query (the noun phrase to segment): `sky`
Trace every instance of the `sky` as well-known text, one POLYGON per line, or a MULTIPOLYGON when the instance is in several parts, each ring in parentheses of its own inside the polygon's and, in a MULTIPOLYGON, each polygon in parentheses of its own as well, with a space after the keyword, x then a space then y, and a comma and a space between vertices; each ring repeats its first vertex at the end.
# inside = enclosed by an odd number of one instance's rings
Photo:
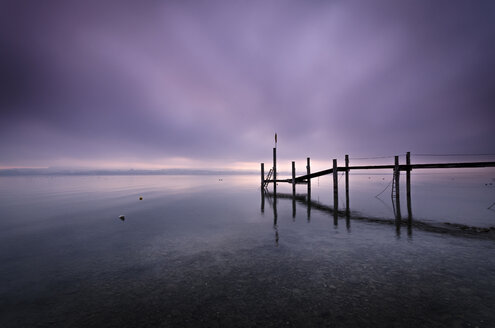
POLYGON ((329 162, 332 158, 377 156, 406 153, 495 153, 495 1, 477 1, 406 1, 144 1, 1 0, 0 5, 0 168, 25 167, 178 168, 209 168, 258 169, 260 162, 271 162, 275 131, 278 135, 278 156, 281 161, 312 159, 329 162))

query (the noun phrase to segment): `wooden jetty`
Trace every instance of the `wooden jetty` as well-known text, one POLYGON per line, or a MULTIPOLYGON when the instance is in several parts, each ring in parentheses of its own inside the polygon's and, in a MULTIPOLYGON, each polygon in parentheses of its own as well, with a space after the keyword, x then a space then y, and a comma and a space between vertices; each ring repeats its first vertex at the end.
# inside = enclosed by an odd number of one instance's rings
POLYGON ((261 186, 262 190, 267 187, 269 183, 273 183, 273 192, 276 196, 276 187, 278 182, 292 183, 292 194, 295 195, 296 189, 296 184, 307 184, 308 196, 311 192, 311 179, 326 175, 333 175, 333 184, 334 210, 338 211, 338 172, 345 172, 345 183, 346 213, 349 214, 349 172, 360 170, 392 170, 393 174, 392 189, 391 193, 397 219, 401 217, 400 208, 400 172, 406 172, 406 194, 408 214, 411 218, 411 171, 421 169, 471 168, 495 167, 495 162, 491 161, 473 162, 437 163, 411 164, 411 152, 406 152, 406 164, 399 164, 399 156, 395 156, 393 164, 387 165, 363 165, 353 166, 349 165, 349 155, 345 155, 345 166, 338 167, 337 163, 337 159, 333 159, 332 167, 321 171, 311 173, 310 166, 310 159, 308 156, 306 168, 307 170, 306 175, 296 176, 295 162, 292 160, 292 177, 288 179, 277 179, 277 167, 276 148, 273 148, 273 167, 269 171, 267 176, 265 176, 264 167, 264 163, 261 163, 261 186))

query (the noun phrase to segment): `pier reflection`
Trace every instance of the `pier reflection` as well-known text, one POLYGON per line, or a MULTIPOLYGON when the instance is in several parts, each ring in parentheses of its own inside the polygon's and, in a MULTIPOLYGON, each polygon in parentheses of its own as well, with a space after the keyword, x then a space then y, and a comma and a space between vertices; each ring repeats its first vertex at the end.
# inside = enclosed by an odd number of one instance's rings
POLYGON ((282 193, 275 193, 263 188, 261 192, 261 212, 265 212, 266 201, 273 210, 273 228, 275 232, 275 242, 278 247, 279 241, 278 218, 278 200, 290 200, 292 205, 292 217, 294 222, 296 218, 296 211, 297 205, 306 206, 306 212, 307 222, 311 223, 311 216, 314 210, 322 212, 333 218, 334 227, 338 229, 338 224, 339 220, 345 219, 347 232, 350 232, 351 226, 351 220, 384 225, 395 228, 395 232, 396 238, 401 238, 401 232, 405 227, 407 230, 407 237, 412 239, 413 229, 435 233, 439 233, 462 237, 487 239, 491 240, 495 239, 494 228, 485 228, 445 222, 446 223, 436 223, 418 220, 417 218, 413 220, 412 211, 408 206, 407 214, 407 218, 403 218, 400 212, 396 211, 396 205, 393 201, 391 206, 381 199, 377 197, 392 213, 394 217, 389 219, 385 218, 368 217, 358 212, 353 212, 347 207, 341 210, 312 199, 310 188, 308 194, 282 193))
POLYGON ((295 221, 296 213, 296 204, 298 203, 303 205, 307 207, 307 221, 310 222, 311 218, 311 214, 312 208, 331 214, 334 219, 334 225, 338 225, 339 216, 346 217, 347 227, 350 228, 350 211, 346 211, 334 210, 334 208, 330 206, 325 205, 315 200, 311 200, 311 193, 305 194, 279 193, 275 193, 268 191, 265 188, 262 193, 262 204, 264 204, 266 198, 269 203, 273 208, 275 218, 277 211, 277 205, 276 203, 277 199, 284 199, 291 200, 292 204, 292 216, 295 221))
POLYGON ((283 193, 275 193, 263 188, 261 192, 261 210, 264 214, 265 206, 265 200, 273 210, 273 227, 275 231, 275 239, 277 246, 279 241, 278 224, 278 200, 283 199, 290 200, 292 205, 292 218, 294 222, 296 218, 296 203, 306 207, 306 214, 307 222, 311 223, 311 213, 313 209, 327 214, 332 217, 334 226, 338 227, 339 219, 345 219, 346 225, 346 230, 350 232, 351 226, 351 218, 357 220, 390 225, 394 225, 397 237, 401 237, 401 228, 407 225, 407 235, 412 238, 412 211, 408 209, 408 215, 407 220, 403 220, 401 214, 395 210, 395 205, 392 201, 392 208, 379 198, 377 198, 393 212, 395 219, 382 219, 369 217, 365 217, 359 214, 351 215, 351 210, 347 205, 344 210, 335 209, 333 206, 326 205, 318 201, 311 199, 311 189, 309 186, 307 194, 283 193))

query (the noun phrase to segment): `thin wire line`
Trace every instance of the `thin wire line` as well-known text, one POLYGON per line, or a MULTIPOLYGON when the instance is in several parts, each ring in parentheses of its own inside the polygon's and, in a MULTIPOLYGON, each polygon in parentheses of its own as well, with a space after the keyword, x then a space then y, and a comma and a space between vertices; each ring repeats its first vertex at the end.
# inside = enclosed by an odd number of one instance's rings
MULTIPOLYGON (((373 159, 391 158, 393 158, 396 156, 378 156, 376 157, 364 157, 348 158, 351 159, 356 160, 373 159)), ((400 156, 404 156, 404 154, 400 154, 402 155, 398 155, 400 156)))
POLYGON ((495 154, 412 154, 410 155, 417 156, 495 156, 495 154))

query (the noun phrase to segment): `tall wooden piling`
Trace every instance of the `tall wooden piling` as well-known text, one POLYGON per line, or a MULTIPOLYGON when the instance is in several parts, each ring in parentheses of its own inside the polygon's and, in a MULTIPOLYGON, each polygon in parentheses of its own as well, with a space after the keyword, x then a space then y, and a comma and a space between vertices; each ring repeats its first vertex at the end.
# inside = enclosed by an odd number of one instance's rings
POLYGON ((333 182, 334 200, 334 210, 337 211, 338 209, 338 174, 337 159, 333 159, 333 182))
POLYGON ((296 190, 296 185, 295 178, 296 176, 295 161, 292 161, 292 190, 293 196, 295 196, 296 190))
POLYGON ((396 210, 396 217, 400 219, 401 218, 400 199, 400 175, 399 160, 399 156, 395 156, 394 169, 395 189, 395 197, 397 209, 396 210))
POLYGON ((406 192, 407 202, 408 216, 408 220, 412 220, 412 216, 411 195, 411 177, 410 175, 411 169, 410 152, 406 152, 406 166, 407 164, 406 173, 406 192))
POLYGON ((346 215, 348 218, 350 210, 349 201, 349 155, 346 154, 345 157, 345 183, 346 201, 346 215))
POLYGON ((276 161, 276 148, 273 148, 273 173, 274 193, 276 193, 277 183, 277 178, 276 161))
MULTIPOLYGON (((310 222, 311 210, 311 180, 309 177, 307 180, 307 199, 308 203, 307 210, 307 218, 308 222, 310 222)), ((310 164, 310 159, 311 158, 307 157, 307 164, 306 168, 308 177, 311 173, 310 164)))
MULTIPOLYGON (((306 167, 307 171, 307 175, 309 175, 311 174, 310 163, 310 159, 311 158, 307 157, 307 163, 306 167)), ((311 190, 311 180, 309 177, 307 180, 307 184, 308 194, 310 194, 311 190)))
POLYGON ((261 163, 261 186, 262 190, 264 186, 264 181, 265 177, 264 172, 264 163, 261 163))

